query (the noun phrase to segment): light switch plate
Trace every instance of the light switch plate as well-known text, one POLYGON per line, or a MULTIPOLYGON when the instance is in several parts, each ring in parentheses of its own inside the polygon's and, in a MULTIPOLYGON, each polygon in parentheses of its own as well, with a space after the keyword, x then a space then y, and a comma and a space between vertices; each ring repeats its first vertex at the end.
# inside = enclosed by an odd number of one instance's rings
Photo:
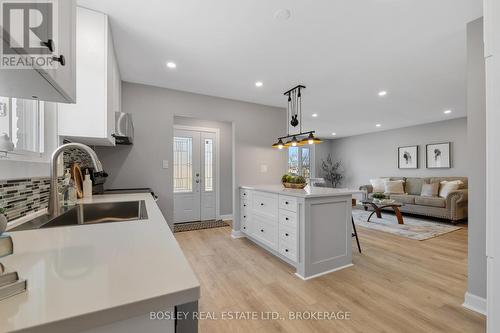
POLYGON ((261 173, 267 173, 268 171, 268 166, 265 164, 261 164, 260 171, 261 169, 261 173))
POLYGON ((163 160, 162 163, 162 168, 164 169, 168 169, 169 167, 169 161, 167 160, 163 160))

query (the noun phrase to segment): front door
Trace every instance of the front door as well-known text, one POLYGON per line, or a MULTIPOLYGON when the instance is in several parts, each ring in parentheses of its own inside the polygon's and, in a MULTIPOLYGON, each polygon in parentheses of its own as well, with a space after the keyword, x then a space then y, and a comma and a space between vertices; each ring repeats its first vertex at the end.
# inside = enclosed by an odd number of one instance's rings
POLYGON ((174 129, 173 151, 174 211, 174 223, 179 223, 197 221, 214 220, 216 216, 216 176, 215 168, 216 166, 216 137, 215 133, 202 131, 174 129))

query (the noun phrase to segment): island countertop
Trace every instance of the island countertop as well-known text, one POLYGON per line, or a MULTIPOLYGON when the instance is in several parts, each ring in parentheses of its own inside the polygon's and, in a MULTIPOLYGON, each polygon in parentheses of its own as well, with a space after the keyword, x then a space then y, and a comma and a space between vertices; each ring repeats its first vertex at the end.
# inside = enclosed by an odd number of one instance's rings
POLYGON ((313 187, 307 186, 303 189, 294 189, 284 188, 284 186, 280 184, 272 184, 268 185, 248 185, 240 186, 241 189, 246 189, 278 194, 304 198, 324 197, 341 196, 350 195, 354 194, 361 193, 359 190, 355 190, 344 188, 313 187))
POLYGON ((84 199, 83 203, 145 200, 148 216, 147 220, 51 228, 24 231, 10 232, 14 245, 14 254, 0 260, 10 271, 17 271, 21 278, 28 280, 28 291, 0 302, 0 332, 68 332, 89 329, 133 317, 147 314, 151 311, 165 311, 167 307, 197 301, 200 296, 200 284, 181 250, 161 212, 150 194, 119 194, 95 196, 91 199, 84 199))

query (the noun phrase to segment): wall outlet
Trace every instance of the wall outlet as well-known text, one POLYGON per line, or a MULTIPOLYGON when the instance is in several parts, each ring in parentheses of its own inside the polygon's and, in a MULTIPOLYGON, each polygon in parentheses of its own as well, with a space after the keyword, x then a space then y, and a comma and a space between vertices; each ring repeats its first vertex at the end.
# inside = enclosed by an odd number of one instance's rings
POLYGON ((167 160, 163 160, 162 163, 162 168, 164 169, 168 169, 169 167, 169 161, 167 160))
POLYGON ((268 171, 268 165, 264 164, 261 164, 260 169, 261 173, 267 173, 268 171))

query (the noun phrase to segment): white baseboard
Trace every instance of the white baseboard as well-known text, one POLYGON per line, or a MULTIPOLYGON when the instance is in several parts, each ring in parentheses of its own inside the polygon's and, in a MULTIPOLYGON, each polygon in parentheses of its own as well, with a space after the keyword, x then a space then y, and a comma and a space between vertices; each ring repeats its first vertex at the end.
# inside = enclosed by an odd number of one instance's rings
POLYGON ((296 271, 295 275, 305 281, 319 277, 337 271, 353 266, 353 264, 349 264, 330 270, 317 274, 306 277, 304 277, 298 273, 296 271))
POLYGON ((468 292, 466 292, 464 298, 464 302, 462 306, 470 310, 477 312, 486 316, 487 314, 487 300, 484 298, 471 294, 468 292))
POLYGON ((231 237, 234 239, 242 238, 246 237, 244 233, 238 230, 232 230, 231 237))
POLYGON ((224 221, 231 220, 232 222, 233 218, 233 215, 231 214, 227 214, 225 215, 220 215, 219 218, 224 221))

